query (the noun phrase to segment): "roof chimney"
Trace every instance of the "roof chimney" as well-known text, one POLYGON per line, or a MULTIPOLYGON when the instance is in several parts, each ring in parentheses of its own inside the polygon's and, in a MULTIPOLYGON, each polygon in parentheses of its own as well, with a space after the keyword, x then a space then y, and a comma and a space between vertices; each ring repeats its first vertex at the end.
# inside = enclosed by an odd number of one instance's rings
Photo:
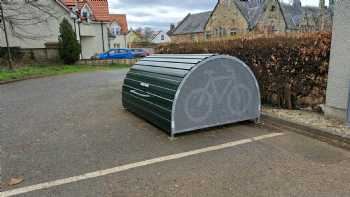
POLYGON ((293 0, 293 5, 292 3, 293 9, 295 14, 301 14, 301 11, 302 5, 300 0, 293 0))
POLYGON ((320 9, 324 9, 325 7, 325 0, 320 0, 319 5, 320 9))
POLYGON ((172 32, 175 28, 175 24, 170 24, 170 31, 172 32))
POLYGON ((320 0, 319 9, 320 7, 320 31, 324 31, 325 27, 325 0, 320 0))

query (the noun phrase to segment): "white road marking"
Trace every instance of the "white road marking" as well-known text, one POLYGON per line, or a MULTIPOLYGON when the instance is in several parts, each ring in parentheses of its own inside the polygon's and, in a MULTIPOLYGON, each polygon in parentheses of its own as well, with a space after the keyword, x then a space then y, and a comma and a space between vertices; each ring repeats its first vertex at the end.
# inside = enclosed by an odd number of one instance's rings
POLYGON ((0 193, 0 197, 8 197, 26 193, 50 188, 66 184, 73 183, 85 180, 104 176, 136 168, 154 164, 172 160, 179 159, 195 155, 219 150, 229 148, 236 146, 266 139, 284 135, 283 133, 272 133, 270 134, 264 135, 227 143, 222 144, 208 147, 185 152, 156 158, 139 162, 123 165, 108 169, 92 172, 72 177, 47 182, 34 185, 6 191, 0 193))

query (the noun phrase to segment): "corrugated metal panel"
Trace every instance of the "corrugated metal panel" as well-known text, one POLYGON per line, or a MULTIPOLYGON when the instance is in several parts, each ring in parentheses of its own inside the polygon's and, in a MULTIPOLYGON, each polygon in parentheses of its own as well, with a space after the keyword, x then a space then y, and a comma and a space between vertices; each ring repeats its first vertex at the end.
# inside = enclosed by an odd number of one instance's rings
POLYGON ((123 87, 123 103, 126 108, 170 133, 171 127, 171 114, 174 98, 178 88, 180 85, 183 79, 189 72, 198 63, 211 56, 210 54, 205 54, 201 55, 196 54, 192 55, 154 55, 143 59, 133 66, 128 73, 125 79, 123 87))
POLYGON ((214 55, 212 54, 186 54, 176 55, 162 54, 158 54, 156 55, 152 55, 147 58, 172 58, 189 59, 199 59, 206 58, 214 55))
POLYGON ((195 64, 180 63, 166 62, 162 62, 146 61, 140 61, 136 63, 138 64, 137 65, 149 66, 158 67, 172 68, 176 69, 180 69, 189 70, 195 66, 195 64))
POLYGON ((135 65, 132 67, 132 71, 137 72, 137 71, 141 71, 153 73, 168 75, 172 76, 183 77, 188 73, 188 70, 178 69, 173 69, 162 67, 145 66, 143 65, 135 65))
POLYGON ((169 58, 164 58, 158 57, 160 58, 154 58, 151 57, 143 59, 143 61, 161 62, 168 62, 181 63, 196 64, 200 62, 203 58, 190 59, 186 58, 175 58, 177 57, 169 58))

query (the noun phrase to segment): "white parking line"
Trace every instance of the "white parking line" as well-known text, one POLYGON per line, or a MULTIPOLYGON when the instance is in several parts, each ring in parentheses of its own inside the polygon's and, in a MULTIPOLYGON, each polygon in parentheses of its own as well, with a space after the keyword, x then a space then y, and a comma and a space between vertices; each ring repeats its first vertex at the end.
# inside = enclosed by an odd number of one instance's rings
POLYGON ((208 147, 185 152, 156 158, 139 162, 123 165, 112 168, 88 173, 72 177, 47 182, 34 185, 6 191, 0 193, 0 197, 8 197, 30 192, 40 190, 46 189, 62 185, 81 181, 85 180, 104 176, 136 168, 163 162, 178 159, 195 155, 214 151, 229 148, 240 145, 262 140, 279 136, 284 135, 283 133, 273 133, 269 134, 231 142, 222 144, 208 147))

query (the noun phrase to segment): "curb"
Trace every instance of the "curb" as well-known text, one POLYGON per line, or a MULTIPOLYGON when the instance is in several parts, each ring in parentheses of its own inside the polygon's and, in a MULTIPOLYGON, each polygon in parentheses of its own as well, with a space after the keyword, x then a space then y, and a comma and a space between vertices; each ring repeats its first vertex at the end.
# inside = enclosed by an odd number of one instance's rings
MULTIPOLYGON (((53 77, 58 76, 74 74, 87 72, 91 72, 89 71, 84 71, 80 72, 75 72, 59 74, 45 75, 40 75, 34 76, 18 79, 4 81, 0 81, 0 85, 4 85, 14 83, 28 80, 37 79, 53 77)), ((125 68, 115 68, 120 70, 124 69, 127 69, 127 67, 125 68)), ((101 71, 106 71, 104 70, 98 70, 94 71, 90 71, 92 72, 101 71)), ((113 70, 112 68, 111 70, 113 70)))
POLYGON ((56 75, 48 75, 50 76, 46 75, 42 75, 44 76, 34 76, 25 78, 12 80, 4 81, 0 81, 0 85, 2 85, 14 83, 18 82, 23 81, 34 79, 44 78, 54 76, 56 75))
POLYGON ((294 132, 322 141, 335 146, 349 150, 350 150, 350 138, 335 134, 325 129, 316 128, 311 126, 299 123, 296 123, 282 118, 276 117, 271 115, 263 114, 262 117, 265 123, 269 123, 283 129, 287 129, 294 132))

